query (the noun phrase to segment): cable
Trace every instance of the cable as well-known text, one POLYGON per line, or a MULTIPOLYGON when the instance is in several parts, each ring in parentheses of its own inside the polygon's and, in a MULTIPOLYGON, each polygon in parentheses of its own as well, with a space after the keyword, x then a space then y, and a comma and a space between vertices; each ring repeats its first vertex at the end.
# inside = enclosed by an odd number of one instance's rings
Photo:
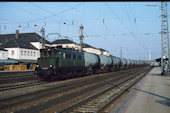
MULTIPOLYGON (((107 3, 108 2, 105 3, 107 7, 111 10, 112 14, 116 16, 116 17, 123 25, 128 31, 129 33, 129 29, 128 28, 123 22, 116 14, 113 10, 107 3)), ((144 46, 142 45, 140 41, 136 38, 134 34, 132 33, 133 38, 135 38, 137 42, 141 45, 144 50, 145 50, 144 46)), ((147 53, 146 50, 145 52, 147 53)))
MULTIPOLYGON (((60 19, 62 18, 57 15, 58 14, 62 13, 62 14, 68 11, 70 11, 70 9, 73 9, 80 6, 82 3, 80 3, 72 7, 59 12, 55 13, 52 12, 45 9, 34 4, 34 6, 35 6, 53 15, 46 16, 46 17, 33 20, 29 21, 29 22, 41 20, 49 18, 55 16, 59 17, 60 19)), ((66 20, 65 18, 65 20, 69 22, 69 20, 66 20)), ((33 5, 33 4, 32 3, 32 5, 33 5)))
POLYGON ((40 13, 34 13, 24 9, 16 7, 15 6, 4 3, 0 3, 3 4, 9 7, 12 7, 19 10, 20 11, 24 12, 25 13, 30 13, 35 15, 36 16, 43 16, 38 14, 40 13))

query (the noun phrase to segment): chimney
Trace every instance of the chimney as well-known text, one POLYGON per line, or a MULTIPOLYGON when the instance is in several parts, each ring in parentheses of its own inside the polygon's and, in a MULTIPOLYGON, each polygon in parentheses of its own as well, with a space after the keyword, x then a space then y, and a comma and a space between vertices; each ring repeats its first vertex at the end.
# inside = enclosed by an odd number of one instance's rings
POLYGON ((19 39, 19 30, 16 30, 16 39, 19 39))

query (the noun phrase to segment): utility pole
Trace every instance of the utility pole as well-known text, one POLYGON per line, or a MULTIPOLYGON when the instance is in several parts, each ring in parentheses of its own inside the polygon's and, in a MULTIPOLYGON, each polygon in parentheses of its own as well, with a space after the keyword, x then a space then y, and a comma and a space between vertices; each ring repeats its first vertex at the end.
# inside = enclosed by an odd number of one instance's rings
POLYGON ((151 49, 149 49, 149 61, 153 60, 151 58, 151 49))
POLYGON ((79 36, 81 48, 81 52, 83 48, 83 37, 84 39, 83 32, 83 28, 84 28, 82 24, 80 25, 79 36))
POLYGON ((170 59, 169 44, 169 39, 168 24, 168 20, 167 1, 162 1, 161 4, 161 74, 164 75, 168 75, 169 73, 169 69, 170 67, 169 62, 170 64, 170 60, 169 57, 170 59), (169 58, 168 59, 168 60, 165 59, 169 58))
POLYGON ((42 34, 42 39, 41 44, 42 42, 42 49, 45 49, 45 28, 42 27, 40 31, 42 34))

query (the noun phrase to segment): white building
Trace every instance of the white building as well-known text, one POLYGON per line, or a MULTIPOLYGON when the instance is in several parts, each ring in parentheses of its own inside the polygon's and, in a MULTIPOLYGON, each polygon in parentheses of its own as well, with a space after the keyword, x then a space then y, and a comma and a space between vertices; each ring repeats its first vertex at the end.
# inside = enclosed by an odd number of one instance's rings
POLYGON ((8 59, 8 51, 2 48, 0 48, 0 59, 8 59))
MULTIPOLYGON (((38 49, 40 50, 42 47, 42 46, 41 42, 42 38, 39 34, 35 33, 19 33, 19 29, 18 31, 17 29, 15 34, 4 34, 0 35, 0 45, 4 43, 9 41, 11 39, 18 39, 23 40, 28 42, 34 46, 38 49)), ((49 41, 45 40, 45 46, 51 46, 51 43, 49 41)))
MULTIPOLYGON (((19 29, 18 31, 17 29, 15 34, 6 34, 0 35, 0 45, 1 47, 6 49, 7 51, 8 49, 8 58, 12 59, 25 60, 31 61, 34 60, 38 60, 36 59, 40 57, 40 51, 39 51, 42 47, 42 46, 41 42, 42 38, 39 34, 35 33, 19 33, 19 29)), ((51 46, 51 43, 49 41, 45 40, 45 46, 51 46)))
POLYGON ((71 40, 65 39, 59 39, 52 42, 52 47, 62 46, 60 47, 64 48, 73 48, 77 50, 80 50, 81 47, 76 43, 71 40))
MULTIPOLYGON (((76 50, 80 50, 81 48, 81 46, 80 45, 76 43, 71 40, 67 39, 59 39, 54 41, 53 40, 51 47, 58 47, 59 46, 63 48, 74 48, 76 50)), ((90 53, 101 54, 108 56, 110 55, 109 52, 103 49, 99 49, 94 47, 87 44, 83 44, 83 50, 90 53)))
POLYGON ((101 51, 98 49, 94 47, 87 44, 83 44, 83 50, 90 53, 101 54, 101 51))
POLYGON ((40 53, 38 49, 28 42, 20 39, 14 39, 14 38, 8 41, 9 42, 4 43, 1 45, 0 46, 0 47, 5 49, 8 50, 8 58, 12 59, 21 60, 28 60, 33 61, 38 60, 36 59, 40 57, 40 53))
POLYGON ((101 54, 108 56, 111 54, 107 51, 101 48, 98 49, 101 51, 101 54))

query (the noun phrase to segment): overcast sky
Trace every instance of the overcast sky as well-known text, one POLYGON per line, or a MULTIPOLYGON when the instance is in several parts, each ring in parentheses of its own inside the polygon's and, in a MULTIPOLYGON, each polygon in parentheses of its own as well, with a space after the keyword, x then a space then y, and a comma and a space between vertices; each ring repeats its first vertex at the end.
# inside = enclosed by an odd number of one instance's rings
MULTIPOLYGON (((112 55, 120 57, 120 48, 122 48, 122 55, 124 58, 135 59, 148 59, 149 55, 149 48, 151 51, 152 60, 161 56, 161 36, 159 33, 161 30, 161 7, 160 9, 161 2, 0 2, 0 34, 9 34, 14 33, 18 29, 20 33, 36 32, 41 35, 37 28, 45 27, 45 34, 47 35, 50 33, 59 33, 62 37, 66 36, 70 39, 77 43, 80 42, 78 37, 80 24, 84 25, 84 43, 86 43, 97 48, 102 48, 110 52, 112 55), (153 4, 158 6, 153 7, 149 6, 146 6, 146 4, 153 4)), ((58 35, 50 35, 46 40, 52 41, 56 39, 60 39, 58 35)), ((170 2, 168 2, 168 11, 170 10, 170 2)), ((168 12, 169 16, 170 12, 168 12)))

